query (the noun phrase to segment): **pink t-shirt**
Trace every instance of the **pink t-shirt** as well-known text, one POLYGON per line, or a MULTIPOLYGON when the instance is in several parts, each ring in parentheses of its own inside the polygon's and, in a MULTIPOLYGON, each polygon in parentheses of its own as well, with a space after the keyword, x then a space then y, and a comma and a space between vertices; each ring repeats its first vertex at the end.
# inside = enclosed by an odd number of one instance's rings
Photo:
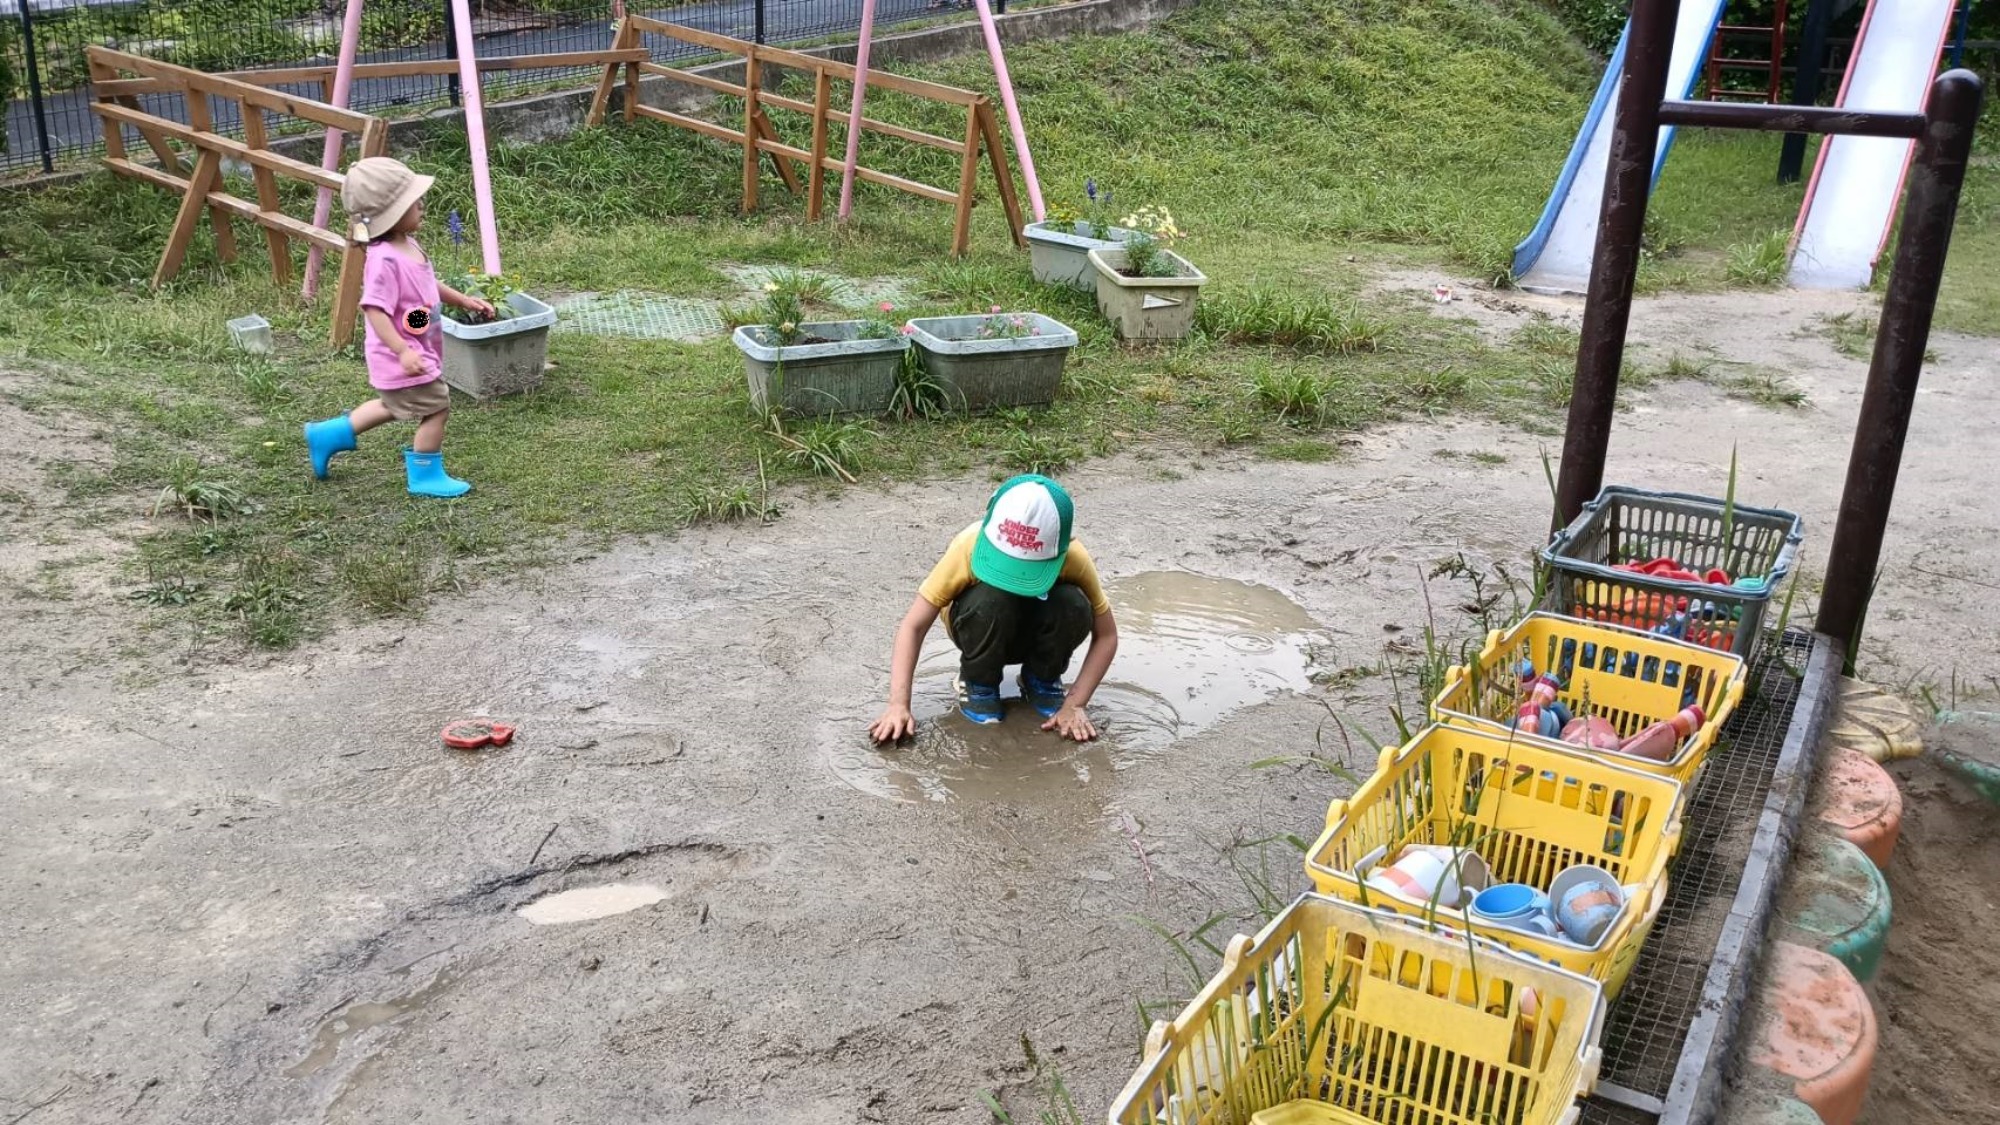
MULTIPOLYGON (((379 309, 389 316, 407 344, 415 348, 423 358, 424 373, 414 377, 405 374, 396 353, 370 327, 364 348, 370 383, 375 389, 392 390, 425 384, 441 377, 442 331, 439 322, 443 313, 440 290, 430 262, 405 256, 385 240, 367 245, 360 303, 363 309, 379 309)), ((409 245, 421 255, 413 239, 409 245)))

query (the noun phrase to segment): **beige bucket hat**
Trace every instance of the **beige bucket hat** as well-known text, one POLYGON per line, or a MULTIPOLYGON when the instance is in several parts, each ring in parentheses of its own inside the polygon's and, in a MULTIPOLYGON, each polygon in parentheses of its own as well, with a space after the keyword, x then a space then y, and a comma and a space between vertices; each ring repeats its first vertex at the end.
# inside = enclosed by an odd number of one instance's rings
POLYGON ((348 167, 342 190, 342 202, 351 222, 351 235, 354 241, 365 243, 388 232, 434 184, 434 177, 415 173, 400 161, 386 157, 367 157, 348 167))

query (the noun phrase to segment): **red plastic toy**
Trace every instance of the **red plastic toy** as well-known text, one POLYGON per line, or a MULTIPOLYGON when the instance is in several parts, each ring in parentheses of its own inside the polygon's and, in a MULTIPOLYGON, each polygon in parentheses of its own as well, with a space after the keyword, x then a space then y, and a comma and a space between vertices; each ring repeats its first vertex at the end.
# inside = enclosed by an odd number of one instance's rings
POLYGON ((483 720, 460 720, 447 725, 442 732, 442 739, 445 745, 454 749, 471 750, 489 745, 496 746, 506 746, 516 732, 514 726, 483 720))

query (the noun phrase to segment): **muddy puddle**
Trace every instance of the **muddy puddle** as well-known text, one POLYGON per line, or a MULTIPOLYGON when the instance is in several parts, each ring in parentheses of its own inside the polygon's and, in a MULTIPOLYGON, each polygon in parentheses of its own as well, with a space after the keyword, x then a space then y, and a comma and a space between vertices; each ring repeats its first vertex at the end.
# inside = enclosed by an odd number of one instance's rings
POLYGON ((339 1009, 321 1023, 305 1058, 284 1072, 287 1077, 298 1079, 311 1077, 327 1069, 356 1036, 424 1009, 451 986, 454 973, 447 971, 438 974, 426 984, 411 992, 385 1000, 351 1003, 339 1009))
MULTIPOLYGON (((830 768, 841 780, 871 795, 904 802, 1015 801, 1087 785, 1148 760, 1242 708, 1309 687, 1313 651, 1325 636, 1306 611, 1270 587, 1182 572, 1150 572, 1106 584, 1120 627, 1120 650, 1109 675, 1088 708, 1103 734, 1095 743, 1075 744, 1039 728, 1043 718, 1019 698, 1012 668, 1003 689, 1008 711, 1004 723, 978 727, 955 711, 956 650, 937 628, 919 659, 912 709, 920 725, 917 736, 898 747, 874 747, 864 731, 881 704, 872 698, 850 713, 830 719, 820 741, 830 768)), ((1070 677, 1083 658, 1079 649, 1070 677)))
POLYGON ((665 890, 653 884, 611 884, 573 889, 545 896, 519 908, 516 913, 528 922, 538 925, 559 925, 594 920, 626 913, 664 901, 669 896, 665 890))

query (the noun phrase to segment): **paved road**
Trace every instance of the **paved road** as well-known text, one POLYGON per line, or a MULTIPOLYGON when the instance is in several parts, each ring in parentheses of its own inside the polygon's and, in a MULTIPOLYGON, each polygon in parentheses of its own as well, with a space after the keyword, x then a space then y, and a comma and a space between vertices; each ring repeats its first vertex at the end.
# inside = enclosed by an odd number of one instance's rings
MULTIPOLYGON (((767 41, 799 41, 858 31, 861 0, 765 0, 767 41)), ((477 46, 483 58, 609 48, 611 34, 608 21, 483 36, 477 46)), ((50 145, 57 158, 95 149, 101 140, 97 121, 89 111, 86 90, 53 93, 45 99, 50 145)), ((647 10, 648 15, 744 39, 755 36, 755 0, 709 0, 699 3, 647 10)), ((374 110, 440 101, 446 96, 447 80, 439 76, 357 81, 350 101, 357 109, 374 110)), ((0 156, 0 174, 35 168, 40 160, 33 109, 24 97, 6 106, 6 129, 11 148, 0 156)), ((894 24, 935 14, 929 0, 878 0, 877 23, 894 24)), ((382 62, 444 57, 442 43, 422 47, 369 53, 363 61, 382 62)), ((142 99, 148 112, 185 120, 179 99, 165 96, 142 99)), ((234 103, 216 102, 211 109, 218 127, 229 132, 239 127, 234 103)), ((495 75, 495 79, 525 83, 562 78, 563 71, 495 75)), ((689 49, 655 40, 656 58, 687 57, 689 49)), ((294 92, 318 97, 317 86, 296 88, 294 92)), ((488 85, 489 97, 501 93, 495 86, 488 85)), ((581 81, 581 72, 568 72, 581 81)))

